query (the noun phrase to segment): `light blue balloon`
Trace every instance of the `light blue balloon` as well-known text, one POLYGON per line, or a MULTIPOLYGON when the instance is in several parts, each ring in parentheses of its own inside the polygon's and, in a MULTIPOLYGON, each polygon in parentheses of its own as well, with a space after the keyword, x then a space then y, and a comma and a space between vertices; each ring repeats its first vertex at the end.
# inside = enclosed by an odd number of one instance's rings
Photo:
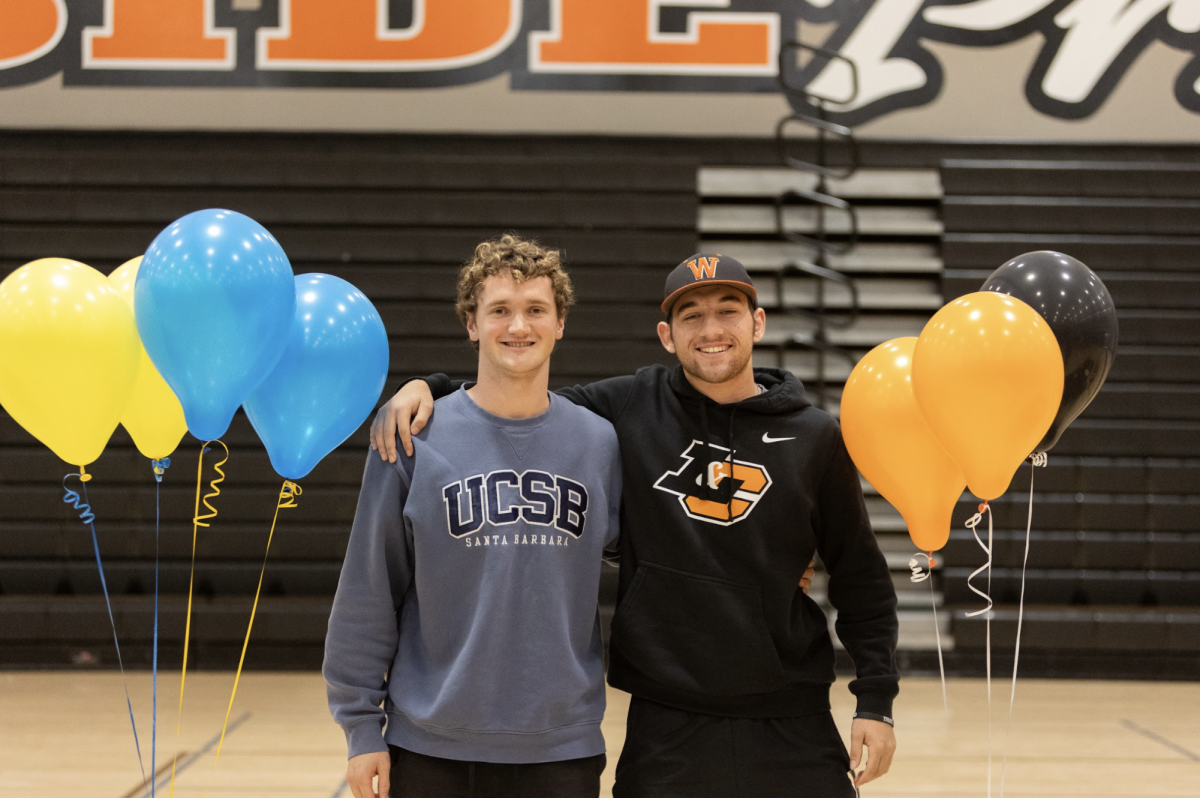
POLYGON ((217 439, 225 433, 236 410, 278 362, 288 338, 296 310, 292 268, 281 246, 267 230, 247 216, 228 210, 210 209, 183 216, 160 233, 146 252, 138 271, 135 287, 136 320, 140 337, 151 359, 182 404, 189 431, 200 440, 217 439))
POLYGON ((309 474, 319 461, 348 438, 372 412, 384 386, 389 366, 389 348, 386 330, 376 309, 363 293, 349 283, 335 276, 314 273, 295 276, 296 313, 284 354, 270 374, 243 403, 246 414, 265 445, 274 469, 286 479, 299 479, 309 474))

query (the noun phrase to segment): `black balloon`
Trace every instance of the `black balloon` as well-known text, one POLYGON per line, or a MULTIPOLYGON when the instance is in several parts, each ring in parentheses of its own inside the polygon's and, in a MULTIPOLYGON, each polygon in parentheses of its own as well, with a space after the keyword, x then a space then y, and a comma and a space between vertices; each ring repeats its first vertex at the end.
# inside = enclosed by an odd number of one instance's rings
POLYGON ((1090 269, 1075 258, 1054 251, 1035 251, 1012 259, 991 274, 980 290, 1008 294, 1033 307, 1048 324, 1055 335, 1063 356, 1065 375, 1063 397, 1055 419, 1035 451, 1046 452, 1057 443, 1063 431, 1088 405, 1099 391, 1109 372, 1117 349, 1118 323, 1111 295, 1099 277, 1090 269))

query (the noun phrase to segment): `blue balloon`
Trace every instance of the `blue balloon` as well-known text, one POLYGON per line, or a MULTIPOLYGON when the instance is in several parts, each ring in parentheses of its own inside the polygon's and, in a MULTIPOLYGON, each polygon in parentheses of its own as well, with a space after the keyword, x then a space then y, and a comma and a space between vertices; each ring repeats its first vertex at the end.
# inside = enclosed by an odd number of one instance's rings
POLYGON ((296 312, 283 356, 268 376, 243 403, 246 414, 265 445, 274 469, 286 479, 299 479, 307 475, 320 460, 348 438, 372 412, 384 386, 389 366, 389 348, 386 330, 376 309, 363 293, 345 280, 325 274, 303 274, 295 277, 296 312))
POLYGON ((189 431, 202 440, 218 439, 225 433, 236 410, 276 364, 283 352, 295 313, 295 297, 292 268, 281 246, 267 230, 247 216, 228 210, 210 209, 186 215, 162 231, 148 249, 140 265, 135 286, 136 320, 140 337, 151 359, 182 404, 189 431))

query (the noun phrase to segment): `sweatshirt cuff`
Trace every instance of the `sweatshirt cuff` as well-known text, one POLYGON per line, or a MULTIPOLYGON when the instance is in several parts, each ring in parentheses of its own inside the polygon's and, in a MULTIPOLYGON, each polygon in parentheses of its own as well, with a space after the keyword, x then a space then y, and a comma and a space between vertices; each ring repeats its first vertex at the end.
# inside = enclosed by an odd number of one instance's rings
POLYGON ((348 758, 370 753, 385 752, 389 750, 383 736, 383 728, 381 720, 370 719, 343 728, 347 740, 348 758))
POLYGON ((858 694, 856 712, 881 715, 889 718, 893 717, 893 696, 877 692, 867 692, 858 694))

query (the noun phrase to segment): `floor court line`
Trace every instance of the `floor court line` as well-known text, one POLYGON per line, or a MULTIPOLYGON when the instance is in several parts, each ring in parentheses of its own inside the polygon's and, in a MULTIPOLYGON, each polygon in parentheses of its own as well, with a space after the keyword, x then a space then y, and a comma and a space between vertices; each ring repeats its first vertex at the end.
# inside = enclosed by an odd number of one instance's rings
MULTIPOLYGON (((171 765, 171 760, 167 760, 153 775, 156 783, 161 782, 163 775, 169 773, 171 765)), ((133 788, 120 798, 137 798, 142 791, 148 788, 148 783, 143 783, 133 788)), ((187 752, 181 752, 175 756, 184 754, 187 752)))
MULTIPOLYGON (((175 768, 176 780, 188 768, 216 746, 220 740, 222 734, 217 734, 205 744, 203 748, 187 758, 175 768)), ((232 722, 224 733, 227 738, 240 726, 251 717, 251 712, 246 712, 232 722)), ((129 798, 134 795, 138 798, 145 798, 151 794, 150 784, 136 787, 122 798, 129 798)))
POLYGON ((1200 762, 1200 756, 1156 733, 1151 730, 1142 727, 1132 721, 1127 719, 1122 719, 1122 725, 1131 730, 1163 745, 1179 753, 1190 760, 1200 762))

